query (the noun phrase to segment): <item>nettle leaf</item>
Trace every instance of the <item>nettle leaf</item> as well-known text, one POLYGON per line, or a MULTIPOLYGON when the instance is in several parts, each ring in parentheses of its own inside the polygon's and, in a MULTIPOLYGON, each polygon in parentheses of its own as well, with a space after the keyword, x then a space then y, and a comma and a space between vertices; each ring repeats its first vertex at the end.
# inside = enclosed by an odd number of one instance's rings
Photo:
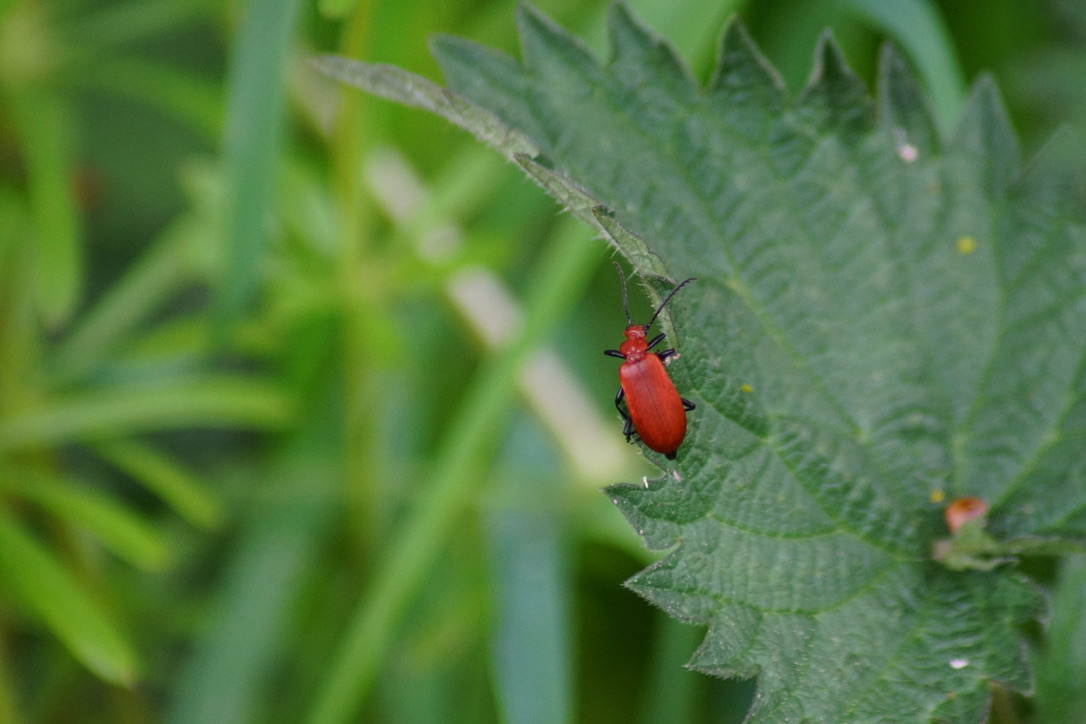
POLYGON ((688 275, 700 278, 671 304, 678 329, 664 325, 683 357, 668 369, 681 393, 698 404, 676 464, 646 453, 671 472, 650 485, 615 485, 606 491, 651 548, 671 550, 628 585, 678 618, 709 625, 691 666, 719 676, 758 677, 758 694, 749 722, 975 722, 984 718, 992 681, 1028 693, 1032 683, 1017 625, 1044 615, 1044 596, 1014 567, 1015 554, 1081 546, 1086 539, 1086 237, 1079 197, 1040 160, 1023 169, 1004 107, 992 82, 981 79, 953 136, 942 139, 926 109, 927 101, 895 51, 883 53, 876 104, 827 37, 819 46, 811 81, 793 100, 737 22, 725 30, 716 71, 707 87, 697 84, 670 49, 616 4, 610 13, 611 59, 602 64, 574 39, 526 6, 518 12, 523 62, 453 37, 434 44, 448 89, 398 70, 340 59, 318 60, 324 70, 361 88, 442 114, 509 156, 632 260, 656 296, 688 275), (968 496, 987 502, 983 547, 957 554, 953 568, 933 560, 932 550, 947 539, 941 501, 968 496))

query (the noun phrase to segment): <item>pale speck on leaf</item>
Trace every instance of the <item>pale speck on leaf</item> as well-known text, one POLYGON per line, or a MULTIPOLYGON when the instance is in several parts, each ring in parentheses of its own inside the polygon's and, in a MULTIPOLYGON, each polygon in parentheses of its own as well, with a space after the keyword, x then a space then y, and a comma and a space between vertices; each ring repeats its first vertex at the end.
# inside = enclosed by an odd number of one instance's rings
POLYGON ((956 240, 956 248, 959 254, 966 255, 973 253, 977 248, 977 240, 972 236, 965 235, 956 240))

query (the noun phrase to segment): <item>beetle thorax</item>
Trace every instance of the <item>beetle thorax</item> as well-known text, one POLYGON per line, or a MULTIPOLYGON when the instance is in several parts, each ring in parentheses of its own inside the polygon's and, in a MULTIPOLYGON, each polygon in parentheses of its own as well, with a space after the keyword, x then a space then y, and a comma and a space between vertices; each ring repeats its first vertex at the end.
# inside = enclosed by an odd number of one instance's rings
POLYGON ((644 356, 647 351, 646 332, 646 327, 641 325, 629 325, 624 331, 624 335, 626 339, 620 346, 619 350, 626 359, 627 362, 634 362, 644 356))

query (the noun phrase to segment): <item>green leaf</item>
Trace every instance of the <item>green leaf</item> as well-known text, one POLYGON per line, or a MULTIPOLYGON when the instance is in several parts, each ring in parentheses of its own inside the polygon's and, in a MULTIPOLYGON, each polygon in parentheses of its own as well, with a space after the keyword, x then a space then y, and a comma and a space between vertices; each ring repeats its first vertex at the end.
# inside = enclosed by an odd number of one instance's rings
POLYGON ((209 375, 190 379, 168 379, 149 383, 97 388, 89 392, 69 395, 22 414, 0 421, 0 450, 43 445, 57 445, 88 439, 185 426, 233 427, 237 426, 280 427, 291 417, 289 402, 280 390, 266 383, 242 377, 209 375))
POLYGON ((583 218, 583 209, 646 278, 649 292, 662 296, 678 279, 699 278, 670 306, 669 342, 683 354, 668 370, 683 395, 698 403, 677 460, 658 481, 606 490, 650 548, 670 551, 628 585, 679 619, 707 623, 710 630, 691 665, 720 676, 758 677, 758 696, 748 722, 977 722, 985 715, 992 681, 1029 694, 1033 682, 1017 627, 1045 612, 1040 590, 1003 555, 1073 551, 1086 536, 1086 230, 1080 201, 1039 162, 1023 170, 1004 106, 990 80, 979 81, 956 130, 941 138, 926 101, 895 51, 883 52, 877 107, 828 37, 820 44, 808 88, 793 100, 738 23, 726 29, 716 72, 708 87, 699 87, 672 54, 618 3, 611 7, 611 60, 601 64, 575 39, 525 5, 517 12, 524 62, 458 40, 440 39, 434 47, 448 90, 401 71, 342 61, 337 77, 441 114, 512 157, 508 138, 534 149, 517 158, 534 179, 583 218), (944 565, 932 557, 936 541, 948 538, 938 500, 978 496, 990 505, 979 556, 944 565))
POLYGON ((1086 599, 1086 556, 1074 556, 1066 560, 1052 598, 1051 635, 1048 643, 1038 656, 1037 685, 1042 714, 1038 721, 1061 723, 1086 721, 1086 617, 1082 617, 1082 601, 1086 599))
POLYGON ((170 505, 191 523, 206 528, 213 528, 221 522, 224 516, 221 503, 213 492, 193 473, 169 456, 147 445, 128 438, 95 442, 91 446, 96 453, 131 476, 170 505))
POLYGON ((217 335, 222 342, 224 331, 234 324, 256 288, 267 241, 268 219, 273 205, 275 168, 283 127, 285 61, 301 4, 298 0, 254 0, 245 5, 231 59, 224 120, 223 153, 228 182, 226 196, 223 241, 225 248, 224 266, 215 293, 213 312, 217 335))
MULTIPOLYGON (((239 511, 235 545, 230 548, 213 601, 189 650, 174 672, 169 701, 159 720, 189 724, 254 721, 267 717, 267 692, 276 685, 281 659, 276 653, 286 648, 286 640, 294 631, 292 616, 305 604, 298 601, 321 569, 320 557, 327 549, 327 539, 335 528, 344 437, 338 434, 338 408, 333 404, 312 404, 313 415, 286 437, 275 458, 261 470, 261 492, 239 511)), ((338 398, 341 388, 331 384, 321 397, 338 398)))
POLYGON ((476 134, 479 139, 511 155, 517 153, 532 155, 536 148, 520 134, 514 133, 486 111, 424 79, 392 66, 367 64, 335 56, 323 56, 313 59, 313 65, 327 75, 385 98, 431 111, 476 134))
POLYGON ((172 114, 194 131, 213 141, 217 139, 222 121, 222 103, 218 88, 191 73, 163 64, 154 63, 145 58, 133 59, 121 57, 98 58, 81 70, 79 82, 114 93, 121 94, 172 114))
POLYGON ((74 174, 71 119, 74 115, 63 98, 47 90, 30 87, 11 91, 4 94, 25 155, 27 189, 34 233, 25 243, 32 243, 35 250, 35 300, 45 322, 56 327, 66 321, 79 301, 83 263, 77 204, 73 181, 74 174))
POLYGON ((46 624, 78 660, 103 679, 118 684, 129 684, 135 679, 136 659, 130 645, 107 614, 65 567, 19 525, 6 510, 0 510, 0 588, 10 593, 19 604, 46 624))
POLYGON ((169 558, 169 551, 163 534, 148 522, 102 493, 90 487, 55 478, 44 478, 40 475, 31 475, 14 483, 10 488, 17 495, 39 505, 71 526, 87 531, 118 556, 137 566, 150 570, 162 570, 169 558))

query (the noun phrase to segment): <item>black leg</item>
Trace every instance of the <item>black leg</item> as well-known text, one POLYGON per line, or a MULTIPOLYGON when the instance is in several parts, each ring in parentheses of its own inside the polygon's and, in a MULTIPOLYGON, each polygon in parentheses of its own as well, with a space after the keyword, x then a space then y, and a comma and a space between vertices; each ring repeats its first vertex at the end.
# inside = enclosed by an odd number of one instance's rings
POLYGON ((647 345, 646 350, 650 350, 662 341, 666 337, 666 333, 661 333, 652 339, 647 345))
POLYGON ((620 387, 615 398, 615 406, 624 422, 623 433, 626 437, 627 442, 630 442, 634 432, 633 424, 626 410, 624 410, 621 403, 625 400, 624 388, 620 387))
POLYGON ((670 349, 662 352, 655 353, 662 362, 664 362, 669 358, 676 354, 676 349, 670 349))
POLYGON ((684 408, 684 410, 689 411, 696 409, 695 404, 688 400, 684 398, 680 398, 684 408))

